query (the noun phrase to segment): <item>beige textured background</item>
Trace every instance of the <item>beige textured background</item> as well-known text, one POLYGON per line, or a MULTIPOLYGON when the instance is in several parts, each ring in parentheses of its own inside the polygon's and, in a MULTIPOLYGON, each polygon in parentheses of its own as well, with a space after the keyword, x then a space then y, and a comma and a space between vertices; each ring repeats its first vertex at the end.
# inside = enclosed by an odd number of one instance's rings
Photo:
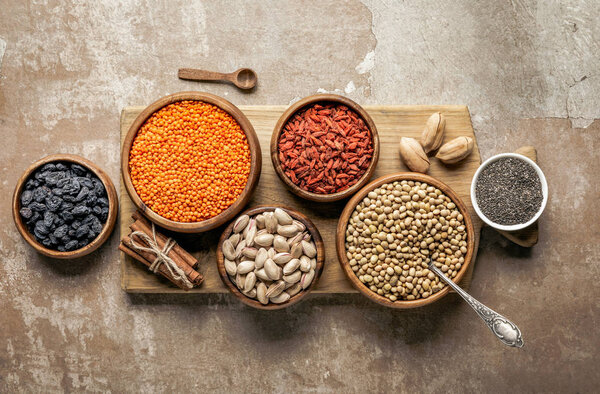
POLYGON ((600 161, 600 35, 598 1, 446 1, 382 2, 262 1, 249 2, 129 1, 76 2, 3 0, 0 6, 0 240, 0 392, 109 391, 113 392, 240 391, 380 392, 418 390, 428 392, 593 392, 600 385, 599 358, 600 230, 598 210, 600 161), (467 305, 452 296, 426 309, 403 312, 384 309, 357 296, 316 296, 286 311, 267 313, 250 310, 229 296, 129 296, 120 291, 116 235, 96 254, 73 262, 52 261, 35 254, 20 238, 11 221, 9 198, 19 175, 30 162, 53 152, 77 153, 97 162, 119 183, 119 112, 125 105, 143 105, 173 91, 201 89, 226 97, 236 104, 286 104, 315 92, 338 92, 365 104, 469 104, 483 158, 527 144, 535 145, 552 193, 541 223, 540 243, 531 250, 520 249, 490 230, 484 229, 471 291, 474 296, 514 320, 524 332, 526 348, 509 350, 496 341, 467 305), (175 69, 194 66, 227 71, 246 65, 258 71, 260 86, 248 95, 229 86, 178 81, 175 69))

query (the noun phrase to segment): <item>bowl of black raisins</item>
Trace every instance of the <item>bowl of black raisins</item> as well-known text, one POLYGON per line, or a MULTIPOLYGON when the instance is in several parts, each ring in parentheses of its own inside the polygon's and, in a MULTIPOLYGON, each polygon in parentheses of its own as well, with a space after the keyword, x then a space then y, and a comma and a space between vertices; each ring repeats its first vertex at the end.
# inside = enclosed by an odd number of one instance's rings
POLYGON ((45 157, 32 164, 19 179, 13 197, 13 216, 17 229, 26 241, 40 253, 53 258, 64 259, 77 258, 91 253, 107 240, 115 225, 118 209, 118 198, 114 185, 106 173, 91 162, 79 156, 67 154, 57 154, 45 157))

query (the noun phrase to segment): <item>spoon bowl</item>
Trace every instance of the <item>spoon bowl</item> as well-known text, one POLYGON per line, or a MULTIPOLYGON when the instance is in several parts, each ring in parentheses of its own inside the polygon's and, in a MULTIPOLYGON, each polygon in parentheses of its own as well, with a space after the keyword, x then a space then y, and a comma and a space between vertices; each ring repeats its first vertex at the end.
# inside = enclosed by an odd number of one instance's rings
POLYGON ((243 89, 251 89, 255 87, 257 82, 257 75, 252 69, 246 68, 241 68, 234 72, 232 81, 238 88, 243 89))

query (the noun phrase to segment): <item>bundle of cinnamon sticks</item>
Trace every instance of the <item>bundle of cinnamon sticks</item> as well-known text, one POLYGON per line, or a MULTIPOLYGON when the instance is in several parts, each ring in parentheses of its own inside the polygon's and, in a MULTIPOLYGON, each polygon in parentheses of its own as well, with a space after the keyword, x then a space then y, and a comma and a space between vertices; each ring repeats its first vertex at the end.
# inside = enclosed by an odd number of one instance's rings
MULTIPOLYGON (((171 273, 172 271, 164 264, 159 265, 157 272, 179 287, 185 290, 199 286, 204 279, 203 275, 197 271, 198 265, 198 261, 180 246, 176 243, 171 249, 167 255, 185 274, 187 281, 180 279, 176 279, 171 273)), ((130 234, 122 237, 119 249, 129 256, 149 267, 150 267, 157 258, 156 253, 142 250, 133 246, 132 240, 138 245, 150 248, 144 237, 130 234)), ((137 210, 132 216, 134 221, 129 227, 132 233, 141 232, 153 239, 155 234, 157 247, 162 251, 169 238, 163 234, 159 233, 157 227, 153 233, 152 224, 137 210)))

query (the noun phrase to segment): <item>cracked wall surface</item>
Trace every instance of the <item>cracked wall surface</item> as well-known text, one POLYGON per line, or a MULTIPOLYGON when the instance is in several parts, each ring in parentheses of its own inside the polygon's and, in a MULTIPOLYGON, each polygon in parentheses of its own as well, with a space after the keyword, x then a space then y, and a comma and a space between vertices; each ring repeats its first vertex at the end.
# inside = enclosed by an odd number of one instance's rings
POLYGON ((116 0, 82 3, 3 0, 0 10, 0 194, 0 372, 0 392, 77 391, 130 392, 216 391, 221 392, 383 392, 394 391, 455 392, 594 392, 600 383, 598 320, 600 259, 599 190, 596 179, 600 169, 600 73, 600 2, 594 1, 374 1, 298 1, 226 2, 116 0), (384 310, 357 295, 315 296, 287 310, 267 313, 248 309, 229 296, 126 295, 119 288, 118 233, 96 253, 76 261, 58 262, 35 254, 20 237, 11 220, 10 198, 19 175, 31 162, 51 153, 77 153, 103 167, 115 182, 119 181, 119 113, 125 105, 146 105, 160 97, 181 90, 204 90, 227 98, 235 104, 288 104, 316 92, 337 92, 364 104, 468 104, 482 157, 534 144, 549 183, 550 199, 540 223, 540 243, 530 250, 519 248, 486 227, 483 231, 471 290, 473 296, 514 320, 524 333, 526 345, 522 350, 507 349, 497 342, 468 306, 452 295, 427 308, 407 311, 384 310), (243 66, 257 70, 260 85, 251 93, 243 93, 228 85, 200 84, 175 78, 179 66, 231 71, 243 66))

